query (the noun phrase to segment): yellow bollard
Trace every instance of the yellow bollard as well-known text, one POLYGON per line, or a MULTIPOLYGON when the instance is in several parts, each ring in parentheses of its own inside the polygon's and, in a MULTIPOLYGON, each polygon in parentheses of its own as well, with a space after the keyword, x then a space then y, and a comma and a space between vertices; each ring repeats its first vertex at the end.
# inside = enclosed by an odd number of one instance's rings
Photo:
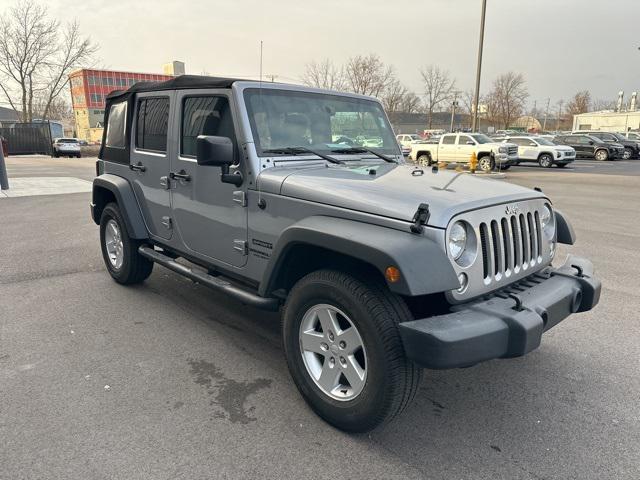
POLYGON ((469 163, 469 169, 471 173, 475 173, 477 168, 477 163, 478 163, 476 154, 474 151, 471 155, 469 163))

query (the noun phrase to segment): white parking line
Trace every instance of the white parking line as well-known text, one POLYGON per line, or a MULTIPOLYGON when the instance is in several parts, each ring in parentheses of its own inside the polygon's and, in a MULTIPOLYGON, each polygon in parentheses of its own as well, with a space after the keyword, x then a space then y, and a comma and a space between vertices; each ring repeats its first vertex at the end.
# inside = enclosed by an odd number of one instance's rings
POLYGON ((11 177, 9 180, 9 190, 4 190, 0 191, 0 199, 5 198, 44 195, 51 195, 66 194, 88 192, 92 191, 92 183, 88 181, 73 177, 11 177))

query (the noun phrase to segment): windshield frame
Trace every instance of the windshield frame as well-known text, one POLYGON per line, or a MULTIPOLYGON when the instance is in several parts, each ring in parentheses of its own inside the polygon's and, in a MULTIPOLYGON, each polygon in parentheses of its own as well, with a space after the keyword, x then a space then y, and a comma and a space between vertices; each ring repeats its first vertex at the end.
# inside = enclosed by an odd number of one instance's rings
MULTIPOLYGON (((251 96, 257 93, 265 95, 302 96, 331 98, 337 101, 349 101, 361 103, 369 103, 375 107, 371 110, 379 109, 380 117, 384 124, 378 127, 387 131, 389 138, 389 148, 367 146, 363 147, 381 154, 393 157, 397 157, 402 155, 398 142, 385 110, 380 102, 370 98, 354 95, 321 92, 298 89, 276 88, 266 88, 261 90, 255 87, 243 88, 242 98, 249 123, 249 137, 253 141, 257 157, 267 157, 290 156, 292 154, 268 152, 268 150, 281 148, 272 146, 262 146, 258 128, 251 103, 251 96)), ((330 155, 339 145, 345 148, 363 148, 358 145, 325 144, 324 145, 335 145, 327 148, 318 147, 322 144, 294 145, 312 149, 324 154, 330 155)), ((362 155, 374 155, 364 153, 362 155)), ((308 160, 302 158, 298 160, 308 160)))

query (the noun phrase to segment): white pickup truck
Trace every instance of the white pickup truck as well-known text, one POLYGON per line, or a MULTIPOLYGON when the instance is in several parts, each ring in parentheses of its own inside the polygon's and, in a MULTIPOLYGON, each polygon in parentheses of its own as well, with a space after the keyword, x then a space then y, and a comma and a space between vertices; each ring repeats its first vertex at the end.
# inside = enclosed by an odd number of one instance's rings
POLYGON ((425 165, 441 162, 452 163, 469 163, 471 156, 475 152, 478 162, 478 168, 483 171, 492 171, 495 167, 504 170, 517 163, 518 159, 518 146, 514 144, 497 142, 482 133, 452 133, 443 135, 437 144, 424 143, 412 144, 412 150, 409 157, 412 161, 425 165))

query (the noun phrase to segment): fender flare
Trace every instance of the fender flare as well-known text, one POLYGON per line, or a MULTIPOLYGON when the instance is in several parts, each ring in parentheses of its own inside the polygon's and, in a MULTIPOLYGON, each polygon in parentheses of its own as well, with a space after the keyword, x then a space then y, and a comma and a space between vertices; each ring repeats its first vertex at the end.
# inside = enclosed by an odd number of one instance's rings
POLYGON ((391 291, 405 296, 415 296, 441 292, 458 288, 459 284, 455 271, 442 248, 434 241, 423 236, 390 228, 340 218, 321 216, 313 216, 304 219, 290 226, 283 231, 275 247, 260 283, 259 294, 266 295, 273 291, 279 272, 286 267, 287 253, 297 245, 315 246, 360 260, 375 267, 383 276, 387 267, 394 266, 401 271, 401 279, 394 283, 386 282, 391 291))
POLYGON ((576 235, 572 226, 570 222, 566 218, 559 210, 555 210, 556 222, 557 235, 557 239, 558 243, 570 245, 574 244, 576 240, 576 235))
POLYGON ((106 190, 112 193, 116 200, 124 219, 128 233, 132 238, 139 239, 145 239, 149 237, 148 232, 143 217, 131 186, 128 180, 116 175, 110 174, 102 174, 94 179, 93 183, 92 200, 91 206, 93 219, 96 224, 100 223, 101 206, 100 192, 106 190))

